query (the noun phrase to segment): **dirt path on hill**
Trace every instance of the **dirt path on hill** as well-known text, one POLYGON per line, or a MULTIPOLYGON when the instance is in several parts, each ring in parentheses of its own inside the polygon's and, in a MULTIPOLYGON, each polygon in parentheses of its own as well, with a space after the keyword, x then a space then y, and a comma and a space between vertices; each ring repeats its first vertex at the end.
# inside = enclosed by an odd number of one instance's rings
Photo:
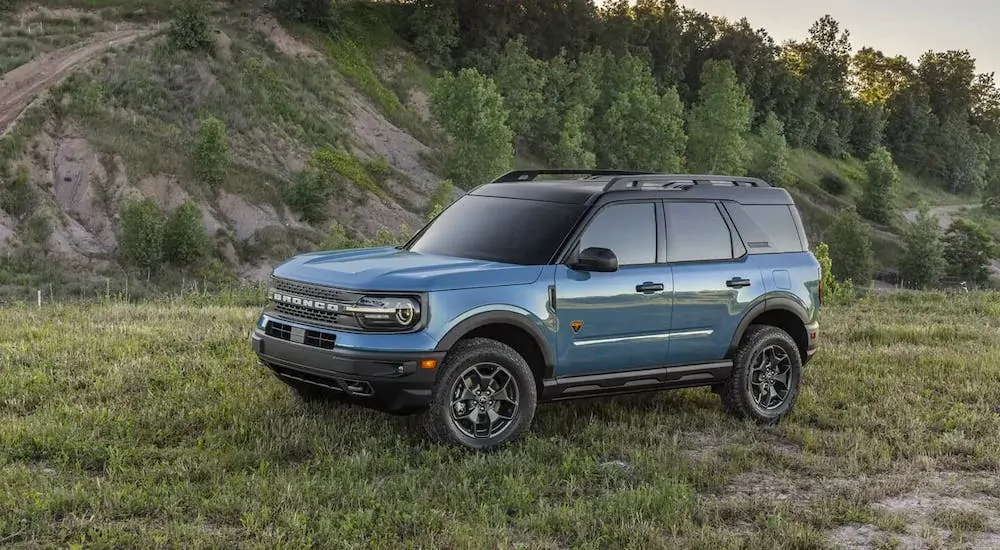
POLYGON ((82 64, 92 60, 110 48, 126 44, 158 32, 156 28, 144 28, 110 32, 99 33, 86 41, 68 47, 43 54, 35 59, 8 72, 0 80, 0 135, 4 135, 17 119, 37 96, 57 83, 82 64))

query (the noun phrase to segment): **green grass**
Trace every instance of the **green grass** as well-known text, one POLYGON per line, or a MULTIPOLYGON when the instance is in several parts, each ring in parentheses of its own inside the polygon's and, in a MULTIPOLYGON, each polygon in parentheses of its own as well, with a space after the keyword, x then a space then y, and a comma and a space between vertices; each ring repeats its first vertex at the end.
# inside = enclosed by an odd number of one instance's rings
POLYGON ((471 546, 545 548, 831 548, 830 529, 868 523, 888 532, 916 534, 936 526, 961 529, 966 542, 997 519, 997 510, 957 514, 925 512, 925 521, 907 513, 884 513, 872 504, 928 487, 945 472, 959 472, 959 484, 948 487, 951 498, 971 498, 961 480, 988 477, 999 467, 1000 348, 985 328, 1000 326, 1000 294, 902 294, 823 311, 823 352, 807 367, 798 409, 782 425, 765 429, 724 416, 714 395, 703 389, 541 406, 527 439, 495 453, 481 455, 426 443, 415 420, 344 406, 304 405, 253 361, 247 338, 257 307, 168 300, 129 306, 112 303, 0 309, 0 449, 0 544, 16 548, 80 545, 97 548, 151 546, 298 548, 307 547, 467 547, 471 546))

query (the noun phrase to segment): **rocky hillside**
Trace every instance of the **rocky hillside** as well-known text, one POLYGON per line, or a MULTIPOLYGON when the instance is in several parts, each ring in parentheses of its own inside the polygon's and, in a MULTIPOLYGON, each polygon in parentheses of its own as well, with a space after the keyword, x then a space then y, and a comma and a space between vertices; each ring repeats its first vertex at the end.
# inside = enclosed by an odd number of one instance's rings
POLYGON ((122 206, 132 199, 151 198, 166 213, 190 199, 196 203, 217 256, 216 266, 252 280, 268 272, 274 260, 321 244, 332 222, 344 227, 351 238, 364 239, 420 226, 439 181, 433 170, 439 136, 429 119, 424 85, 431 76, 387 35, 376 52, 305 30, 297 37, 266 12, 213 17, 212 46, 207 52, 171 48, 165 20, 129 22, 94 11, 30 9, 11 15, 2 33, 25 54, 10 63, 0 91, 0 123, 4 131, 3 154, 8 163, 7 178, 26 180, 32 198, 18 215, 0 210, 0 252, 13 263, 33 245, 42 245, 44 259, 32 254, 29 259, 98 273, 118 268, 117 230, 122 206), (284 191, 319 151, 327 151, 337 188, 317 223, 306 223, 285 204, 284 191), (200 121, 211 115, 225 123, 229 164, 217 188, 201 182, 193 165, 195 137, 200 121))

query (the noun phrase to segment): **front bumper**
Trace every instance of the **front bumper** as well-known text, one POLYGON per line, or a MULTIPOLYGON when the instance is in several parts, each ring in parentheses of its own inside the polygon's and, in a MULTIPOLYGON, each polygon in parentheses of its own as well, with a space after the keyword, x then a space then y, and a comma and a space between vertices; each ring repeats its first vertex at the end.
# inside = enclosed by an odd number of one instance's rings
POLYGON ((362 351, 333 346, 326 349, 318 347, 319 341, 314 338, 282 334, 281 338, 268 333, 267 324, 273 322, 295 327, 309 334, 322 333, 335 337, 335 333, 316 327, 310 327, 282 320, 264 317, 258 324, 251 337, 253 350, 262 364, 278 377, 293 382, 303 383, 322 388, 360 405, 392 413, 408 413, 427 406, 430 402, 440 362, 444 359, 444 352, 388 352, 362 351), (430 360, 436 360, 436 368, 422 368, 421 363, 430 360))

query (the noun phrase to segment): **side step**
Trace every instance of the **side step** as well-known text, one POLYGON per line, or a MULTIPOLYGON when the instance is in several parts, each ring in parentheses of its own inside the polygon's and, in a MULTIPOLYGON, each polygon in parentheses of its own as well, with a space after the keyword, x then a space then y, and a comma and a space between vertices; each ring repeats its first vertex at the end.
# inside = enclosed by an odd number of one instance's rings
POLYGON ((692 365, 664 367, 634 371, 625 371, 601 374, 561 377, 543 381, 542 401, 552 401, 663 390, 690 387, 709 386, 724 382, 730 377, 733 365, 731 359, 726 361, 692 365))

